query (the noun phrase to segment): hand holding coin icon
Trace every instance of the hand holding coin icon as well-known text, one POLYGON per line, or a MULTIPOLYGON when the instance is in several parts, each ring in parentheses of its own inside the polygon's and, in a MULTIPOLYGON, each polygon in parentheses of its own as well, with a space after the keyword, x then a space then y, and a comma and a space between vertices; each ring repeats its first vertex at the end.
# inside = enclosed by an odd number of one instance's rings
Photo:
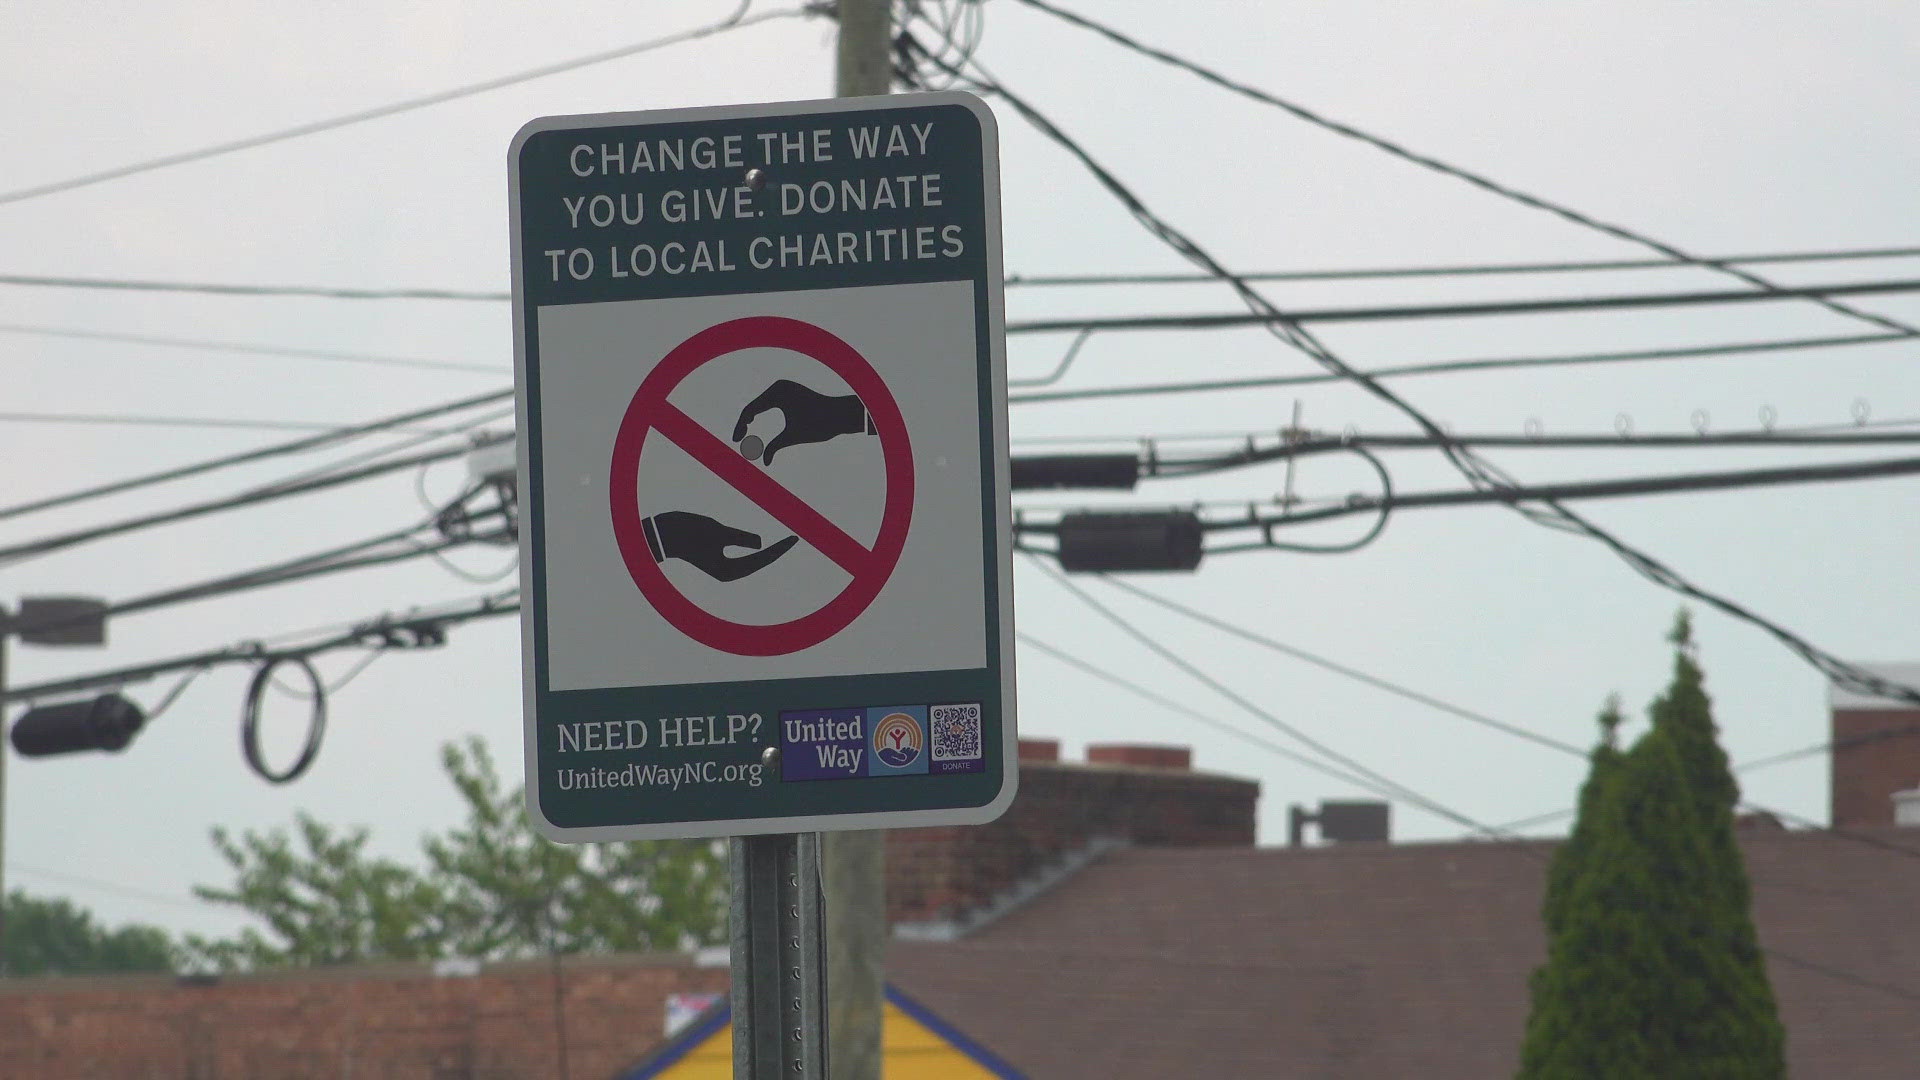
POLYGON ((858 395, 829 396, 789 379, 779 379, 753 399, 740 412, 732 433, 744 456, 771 465, 776 454, 790 446, 825 442, 839 436, 875 432, 870 418, 858 395), (746 434, 748 427, 760 414, 777 409, 782 415, 783 429, 764 442, 746 434), (748 453, 749 445, 765 451, 748 453))

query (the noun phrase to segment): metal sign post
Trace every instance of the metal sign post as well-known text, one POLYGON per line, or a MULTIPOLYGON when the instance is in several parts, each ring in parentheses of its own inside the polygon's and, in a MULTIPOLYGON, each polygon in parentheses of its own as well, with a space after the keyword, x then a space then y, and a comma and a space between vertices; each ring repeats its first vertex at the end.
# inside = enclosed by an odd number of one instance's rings
POLYGON ((826 1077, 826 957, 823 931, 819 833, 735 837, 731 841, 731 999, 736 1076, 743 1080, 813 1080, 826 1077))

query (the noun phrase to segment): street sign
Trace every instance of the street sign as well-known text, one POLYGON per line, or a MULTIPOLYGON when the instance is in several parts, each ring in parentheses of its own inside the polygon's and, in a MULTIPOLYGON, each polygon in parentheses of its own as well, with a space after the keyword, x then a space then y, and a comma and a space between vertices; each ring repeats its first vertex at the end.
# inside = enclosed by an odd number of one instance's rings
POLYGON ((530 816, 545 835, 568 842, 981 823, 1012 801, 1016 771, 1005 368, 996 131, 991 112, 971 94, 945 93, 538 119, 520 130, 510 153, 527 787, 530 816))

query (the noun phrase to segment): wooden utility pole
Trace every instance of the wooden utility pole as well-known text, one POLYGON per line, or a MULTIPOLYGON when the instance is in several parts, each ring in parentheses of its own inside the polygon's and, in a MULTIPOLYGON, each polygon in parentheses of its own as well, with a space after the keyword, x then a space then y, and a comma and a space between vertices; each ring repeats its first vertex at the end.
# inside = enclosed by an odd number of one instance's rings
POLYGON ((835 94, 842 97, 885 95, 891 90, 891 25, 889 0, 838 0, 839 31, 837 55, 835 94))
MULTIPOLYGON (((5 976, 11 959, 5 947, 8 919, 4 875, 5 839, 5 769, 10 748, 7 744, 6 708, 4 700, 0 698, 0 978, 5 976)), ((8 612, 0 606, 0 691, 4 691, 6 684, 6 655, 10 628, 8 612)))
MULTIPOLYGON (((885 944, 890 931, 886 918, 883 831, 823 833, 823 875, 825 934, 827 951, 830 1076, 837 1080, 880 1080, 882 1068, 882 1018, 885 944)), ((891 0, 838 0, 838 36, 835 94, 842 97, 882 95, 891 91, 891 0)))

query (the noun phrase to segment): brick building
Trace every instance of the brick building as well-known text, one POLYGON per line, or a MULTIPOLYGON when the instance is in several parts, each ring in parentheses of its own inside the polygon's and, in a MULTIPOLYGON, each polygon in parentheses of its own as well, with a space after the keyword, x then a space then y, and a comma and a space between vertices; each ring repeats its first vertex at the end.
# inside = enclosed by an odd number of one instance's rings
POLYGON ((725 963, 703 965, 688 956, 568 957, 557 971, 549 962, 355 965, 228 977, 108 976, 0 980, 0 1077, 15 1080, 497 1080, 561 1076, 563 1072, 575 1078, 608 1078, 661 1036, 667 995, 725 989, 725 963))
POLYGON ((895 830, 886 837, 889 918, 902 937, 948 939, 990 920, 1103 852, 1121 846, 1252 847, 1259 785, 1248 780, 1191 770, 1191 751, 1181 746, 1090 745, 1085 764, 1062 763, 1057 741, 1024 738, 1020 744, 1021 777, 1019 794, 1004 816, 986 826, 895 830))
MULTIPOLYGON (((1920 706, 1833 687, 1830 691, 1832 752, 1831 763, 1831 825, 1844 829, 1885 826, 1895 824, 1895 794, 1920 788, 1920 706)), ((1920 664, 1870 665, 1869 670, 1885 678, 1911 686, 1920 686, 1920 664)))
MULTIPOLYGON (((668 996, 725 990, 726 958, 722 950, 699 956, 574 957, 559 963, 361 965, 211 978, 144 976, 0 980, 0 1080, 338 1080, 513 1080, 562 1076, 602 1080, 625 1069, 664 1042, 668 996)), ((1098 853, 1136 844, 1252 846, 1257 783, 1195 772, 1183 747, 1098 746, 1084 765, 1061 763, 1057 743, 1025 741, 1020 795, 1002 820, 983 827, 895 831, 888 838, 890 916, 911 937, 954 938, 1068 875, 1098 853)))
MULTIPOLYGON (((1357 843, 1296 849, 1253 846, 1255 783, 1193 771, 1182 749, 1095 746, 1084 763, 1061 762, 1057 745, 1026 742, 1020 795, 1003 820, 981 828, 902 831, 889 836, 890 981, 1025 1077, 1035 1080, 1143 1080, 1169 1077, 1418 1076, 1426 1080, 1477 1080, 1514 1073, 1528 1004, 1527 978, 1545 956, 1539 909, 1552 842, 1357 843)), ((603 1080, 630 1069, 662 1043, 666 996, 716 991, 725 984, 724 957, 605 957, 472 968, 405 966, 290 972, 187 985, 163 978, 0 981, 0 1078, 504 1080, 563 1076, 603 1080)), ((1907 1080, 1920 1060, 1920 918, 1920 828, 1864 825, 1847 834, 1762 828, 1757 821, 1740 838, 1753 886, 1754 914, 1787 1031, 1792 1076, 1907 1080)), ((1835 795, 1891 821, 1892 794, 1920 782, 1914 769, 1835 754, 1835 795)), ((1836 700, 1835 725, 1884 724, 1886 711, 1836 700)), ((1920 745, 1886 735, 1865 746, 1920 745)))

